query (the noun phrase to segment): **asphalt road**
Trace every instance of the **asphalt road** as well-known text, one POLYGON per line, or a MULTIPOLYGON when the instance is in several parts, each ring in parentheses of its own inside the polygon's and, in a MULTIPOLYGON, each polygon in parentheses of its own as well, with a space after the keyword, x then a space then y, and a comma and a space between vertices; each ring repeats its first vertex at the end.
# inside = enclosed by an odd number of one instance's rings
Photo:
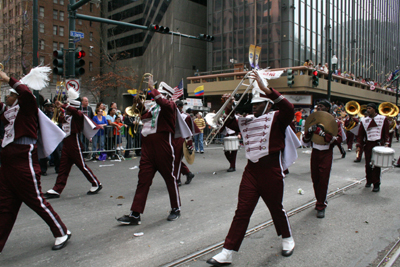
MULTIPOLYGON (((31 210, 23 205, 8 241, 0 257, 0 266, 162 266, 205 248, 223 241, 228 231, 236 207, 238 187, 246 162, 244 150, 239 150, 236 172, 227 173, 228 163, 219 144, 205 148, 205 154, 196 154, 195 163, 189 167, 196 175, 191 184, 180 187, 182 206, 182 217, 173 223, 166 220, 170 210, 168 194, 162 177, 157 173, 151 187, 141 225, 137 226, 121 226, 114 219, 129 212, 137 182, 139 157, 124 161, 87 162, 105 188, 97 195, 85 195, 91 186, 77 168, 73 167, 67 186, 60 198, 49 201, 72 233, 72 237, 67 247, 59 251, 51 251, 54 239, 46 224, 31 210), (139 238, 134 233, 144 233, 139 238)), ((288 258, 280 257, 281 239, 276 234, 274 227, 268 227, 251 235, 245 239, 239 252, 234 254, 234 266, 374 266, 383 251, 399 237, 400 222, 399 217, 399 168, 384 171, 380 193, 371 193, 362 182, 330 199, 325 219, 317 219, 314 208, 309 208, 290 217, 291 224, 296 246, 294 254, 288 258)), ((309 169, 310 149, 298 149, 299 158, 290 169, 290 173, 285 180, 284 206, 288 212, 314 199, 309 169), (299 187, 304 191, 303 195, 297 194, 299 187)), ((340 159, 339 150, 335 148, 329 191, 334 191, 364 178, 364 161, 354 164, 355 152, 348 152, 346 159, 340 159)), ((249 229, 271 219, 269 211, 261 200, 252 217, 249 229)), ((42 192, 51 189, 57 177, 53 169, 49 167, 48 176, 42 178, 42 192)), ((209 266, 204 261, 216 254, 217 250, 181 266, 209 266)), ((394 143, 395 150, 400 152, 400 143, 394 143)))

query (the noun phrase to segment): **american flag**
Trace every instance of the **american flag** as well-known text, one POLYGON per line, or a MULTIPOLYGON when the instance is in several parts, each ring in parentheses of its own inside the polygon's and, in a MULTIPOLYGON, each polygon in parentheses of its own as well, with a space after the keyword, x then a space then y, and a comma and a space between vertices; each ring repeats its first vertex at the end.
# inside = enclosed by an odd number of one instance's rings
POLYGON ((172 97, 172 100, 176 100, 184 94, 183 87, 183 79, 182 79, 178 86, 174 88, 174 93, 172 97))
POLYGON ((389 76, 387 79, 388 82, 392 79, 393 75, 391 72, 389 76))

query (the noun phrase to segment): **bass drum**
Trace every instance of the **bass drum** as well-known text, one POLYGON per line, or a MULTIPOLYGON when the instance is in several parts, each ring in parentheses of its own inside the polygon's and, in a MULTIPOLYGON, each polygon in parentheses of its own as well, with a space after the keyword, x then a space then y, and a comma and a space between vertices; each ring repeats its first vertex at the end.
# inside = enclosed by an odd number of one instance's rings
POLYGON ((236 136, 229 136, 224 138, 224 151, 237 151, 239 148, 239 138, 236 136))
POLYGON ((377 146, 372 149, 371 165, 372 167, 376 166, 377 167, 381 167, 385 168, 390 167, 393 165, 394 156, 395 152, 394 149, 388 147, 381 146, 377 146))

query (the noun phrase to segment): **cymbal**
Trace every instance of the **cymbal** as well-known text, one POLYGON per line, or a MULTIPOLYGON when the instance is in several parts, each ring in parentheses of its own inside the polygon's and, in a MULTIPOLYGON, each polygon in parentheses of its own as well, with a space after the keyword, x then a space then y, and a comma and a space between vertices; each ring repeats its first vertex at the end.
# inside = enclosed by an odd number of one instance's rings
POLYGON ((189 149, 188 151, 186 144, 186 140, 183 145, 183 150, 184 156, 188 164, 193 164, 195 158, 195 154, 193 150, 191 154, 190 155, 189 149))
MULTIPOLYGON (((323 111, 316 111, 318 112, 314 112, 306 119, 305 128, 306 129, 314 125, 319 125, 323 126, 325 132, 330 134, 334 136, 337 136, 338 132, 338 128, 337 123, 334 118, 330 113, 323 111)), ((311 141, 317 144, 323 145, 327 144, 322 136, 317 135, 313 134, 311 141)))

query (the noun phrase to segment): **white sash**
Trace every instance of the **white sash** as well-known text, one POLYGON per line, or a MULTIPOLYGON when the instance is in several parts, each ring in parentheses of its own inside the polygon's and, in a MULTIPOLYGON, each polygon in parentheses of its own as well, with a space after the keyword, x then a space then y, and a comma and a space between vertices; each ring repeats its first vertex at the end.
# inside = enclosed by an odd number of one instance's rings
POLYGON ((4 116, 7 121, 9 122, 5 127, 5 131, 3 139, 2 146, 3 147, 7 146, 8 144, 13 142, 15 137, 15 130, 14 128, 15 120, 17 116, 20 109, 20 108, 19 104, 15 105, 16 106, 11 107, 4 112, 4 116))

